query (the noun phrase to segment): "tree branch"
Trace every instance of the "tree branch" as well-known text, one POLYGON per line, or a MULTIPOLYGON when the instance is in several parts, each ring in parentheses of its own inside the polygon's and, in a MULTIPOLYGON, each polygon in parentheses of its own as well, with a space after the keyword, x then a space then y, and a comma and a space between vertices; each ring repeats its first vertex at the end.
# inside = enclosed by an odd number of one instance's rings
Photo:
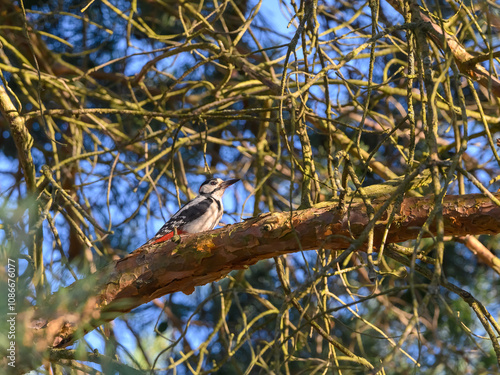
MULTIPOLYGON (((101 324, 163 295, 180 291, 189 294, 198 286, 221 279, 232 270, 243 269, 261 260, 299 251, 298 239, 303 250, 325 248, 340 250, 348 248, 352 239, 361 233, 368 222, 364 204, 356 199, 346 212, 340 212, 334 202, 295 212, 290 225, 290 212, 267 213, 243 222, 216 230, 182 237, 180 245, 170 241, 156 245, 142 246, 124 258, 114 262, 91 276, 76 282, 52 295, 43 306, 37 306, 31 332, 35 341, 46 340, 47 346, 64 347, 101 324)), ((446 196, 443 203, 443 215, 445 223, 445 235, 458 236, 500 233, 500 207, 483 195, 446 196)), ((387 243, 396 243, 416 238, 433 207, 434 197, 413 198, 405 198, 395 217, 387 237, 387 243)), ((386 225, 386 214, 382 220, 376 223, 374 231, 375 250, 380 242, 386 225)), ((382 197, 372 201, 374 209, 378 210, 386 200, 382 197)), ((430 231, 434 233, 432 225, 430 231)))
POLYGON ((29 192, 33 193, 36 189, 35 169, 31 153, 31 148, 33 144, 33 140, 25 124, 25 120, 19 113, 12 102, 7 92, 6 88, 0 85, 0 111, 9 124, 11 134, 17 149, 20 163, 24 172, 27 187, 29 192))
MULTIPOLYGON (((483 60, 480 58, 476 58, 468 52, 456 37, 456 36, 447 32, 439 25, 424 13, 420 11, 418 7, 414 7, 412 10, 416 19, 420 20, 429 26, 426 31, 435 44, 443 50, 448 48, 453 55, 458 66, 461 72, 471 78, 482 86, 491 91, 496 97, 500 97, 500 80, 492 75, 488 70, 479 64, 483 60)), ((404 13, 398 1, 394 0, 388 0, 388 3, 397 11, 404 16, 404 13)))

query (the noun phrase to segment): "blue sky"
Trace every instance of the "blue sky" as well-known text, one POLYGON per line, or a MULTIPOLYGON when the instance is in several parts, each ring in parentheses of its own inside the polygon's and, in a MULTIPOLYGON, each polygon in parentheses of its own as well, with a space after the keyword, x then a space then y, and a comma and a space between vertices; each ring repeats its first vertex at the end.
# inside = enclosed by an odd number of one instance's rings
MULTIPOLYGON (((276 44, 283 44, 288 42, 295 33, 295 26, 287 27, 289 20, 282 12, 278 0, 263 1, 261 12, 271 23, 267 26, 285 36, 284 40, 276 40, 276 44)), ((242 212, 242 204, 248 193, 244 188, 242 182, 230 188, 235 190, 239 199, 235 199, 234 191, 229 191, 223 200, 226 211, 235 215, 225 215, 222 221, 226 224, 230 224, 246 216, 251 212, 253 205, 252 198, 246 203, 245 212, 242 212)), ((155 233, 163 224, 178 208, 178 202, 171 194, 163 203, 162 216, 153 217, 141 228, 135 232, 137 241, 136 245, 139 246, 155 233)), ((116 327, 115 332, 120 342, 126 345, 127 349, 132 352, 136 349, 134 341, 129 332, 123 328, 124 323, 118 319, 114 323, 116 327)), ((52 234, 46 229, 45 236, 44 249, 47 263, 59 260, 59 255, 57 251, 53 251, 52 234)), ((192 346, 196 347, 210 333, 201 329, 193 329, 188 331, 188 338, 192 346)), ((133 74, 149 60, 149 54, 132 58, 133 63, 128 65, 126 73, 133 74)), ((103 353, 104 343, 99 334, 93 332, 85 336, 91 346, 103 353)), ((18 166, 16 161, 11 161, 0 154, 0 171, 9 172, 16 171, 18 166)), ((113 226, 122 221, 133 207, 126 207, 126 209, 120 210, 111 209, 111 215, 114 219, 113 226)), ((481 153, 482 145, 475 146, 472 142, 469 148, 472 155, 476 156, 480 162, 485 162, 489 157, 486 153, 481 153)), ((0 184, 0 192, 4 193, 13 184, 13 179, 3 174, 0 184)), ((98 195, 106 185, 106 181, 102 181, 89 188, 89 197, 93 199, 92 195, 98 195)), ((186 296, 181 293, 176 293, 172 298, 179 303, 187 303, 197 300, 192 296, 186 296)), ((203 180, 202 176, 193 177, 189 182, 192 190, 196 191, 203 180)), ((159 69, 169 70, 174 61, 174 58, 163 60, 158 66, 159 69)), ((124 50, 116 53, 129 54, 139 52, 133 48, 127 48, 124 43, 120 47, 124 50)), ((207 295, 210 287, 198 287, 196 293, 200 295, 207 295)), ((121 194, 130 194, 129 186, 125 184, 119 189, 121 194)), ((0 204, 5 203, 7 208, 14 208, 15 203, 2 201, 2 194, 0 194, 0 204)), ((361 70, 366 69, 362 62, 354 61, 353 65, 361 70)), ((152 319, 150 325, 146 329, 151 332, 156 319, 152 319)), ((26 261, 20 261, 21 273, 26 267, 26 261)), ((297 261, 302 261, 302 255, 298 254, 291 257, 296 257, 297 261)), ((153 196, 151 204, 159 204, 153 196)), ((93 173, 97 171, 89 166, 88 171, 93 173)), ((110 171, 103 170, 98 172, 104 175, 110 171)), ((71 282, 71 278, 61 282, 66 284, 71 282)), ((401 20, 401 17, 394 15, 395 20, 401 20)), ((235 176, 216 175, 223 178, 235 176)), ((60 286, 55 282, 53 287, 56 289, 60 286)), ((72 27, 69 18, 67 27, 72 27)), ((142 48, 150 48, 144 44, 142 48)), ((301 55, 300 49, 298 53, 299 59, 301 55)), ((17 194, 13 194, 13 198, 17 198, 17 194)), ((478 191, 472 187, 471 191, 478 191)), ((130 230, 137 230, 132 226, 130 230)), ((351 42, 356 44, 356 39, 351 42)), ((7 137, 8 133, 1 136, 7 137)), ((133 41, 137 44, 141 41, 133 41)), ((106 223, 106 217, 102 223, 106 223)))

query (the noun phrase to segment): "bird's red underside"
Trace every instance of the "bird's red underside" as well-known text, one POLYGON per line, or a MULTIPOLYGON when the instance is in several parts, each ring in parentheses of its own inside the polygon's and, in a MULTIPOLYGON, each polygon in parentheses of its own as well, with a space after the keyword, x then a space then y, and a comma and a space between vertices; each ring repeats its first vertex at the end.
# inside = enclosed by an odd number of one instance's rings
MULTIPOLYGON (((166 241, 170 239, 174 236, 174 232, 173 231, 166 234, 153 242, 151 243, 154 244, 166 241)), ((181 230, 177 230, 177 234, 183 234, 188 233, 181 230)))

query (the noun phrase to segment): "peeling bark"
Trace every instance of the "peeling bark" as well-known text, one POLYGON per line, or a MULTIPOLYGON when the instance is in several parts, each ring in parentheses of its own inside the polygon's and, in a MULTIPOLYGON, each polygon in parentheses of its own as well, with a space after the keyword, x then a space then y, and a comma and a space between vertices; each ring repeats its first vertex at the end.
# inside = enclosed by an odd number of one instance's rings
MULTIPOLYGON (((35 315, 32 333, 35 339, 46 340, 47 346, 64 347, 101 324, 163 295, 180 291, 189 294, 198 286, 221 279, 231 271, 244 268, 261 260, 289 253, 320 248, 343 250, 349 246, 352 239, 362 232, 368 222, 364 204, 356 201, 346 212, 339 212, 335 203, 294 212, 290 223, 290 213, 267 213, 243 222, 213 231, 183 236, 179 244, 170 241, 159 244, 144 246, 85 279, 80 280, 54 294, 43 306, 39 306, 35 315), (55 312, 53 306, 59 306, 55 312)), ((446 196, 443 203, 443 215, 445 222, 445 235, 457 236, 500 233, 500 207, 483 195, 474 194, 459 196, 446 196)), ((433 207, 434 197, 405 198, 389 232, 387 243, 395 243, 415 239, 433 207)), ((383 214, 383 220, 375 224, 375 245, 379 244, 386 224, 383 214)), ((385 201, 384 197, 371 201, 376 211, 385 201)))

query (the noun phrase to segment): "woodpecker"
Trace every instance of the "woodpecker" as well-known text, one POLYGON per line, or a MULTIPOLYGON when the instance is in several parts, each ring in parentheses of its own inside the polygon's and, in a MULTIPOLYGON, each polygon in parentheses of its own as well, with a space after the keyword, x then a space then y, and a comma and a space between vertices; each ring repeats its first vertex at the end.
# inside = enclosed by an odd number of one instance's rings
POLYGON ((227 187, 228 187, 239 181, 239 179, 232 179, 225 181, 219 178, 213 178, 207 180, 200 186, 199 195, 185 205, 170 218, 161 228, 153 238, 148 241, 145 245, 155 244, 169 240, 174 236, 174 230, 177 229, 177 234, 190 233, 196 233, 211 230, 218 224, 223 214, 223 210, 222 197, 227 187))

